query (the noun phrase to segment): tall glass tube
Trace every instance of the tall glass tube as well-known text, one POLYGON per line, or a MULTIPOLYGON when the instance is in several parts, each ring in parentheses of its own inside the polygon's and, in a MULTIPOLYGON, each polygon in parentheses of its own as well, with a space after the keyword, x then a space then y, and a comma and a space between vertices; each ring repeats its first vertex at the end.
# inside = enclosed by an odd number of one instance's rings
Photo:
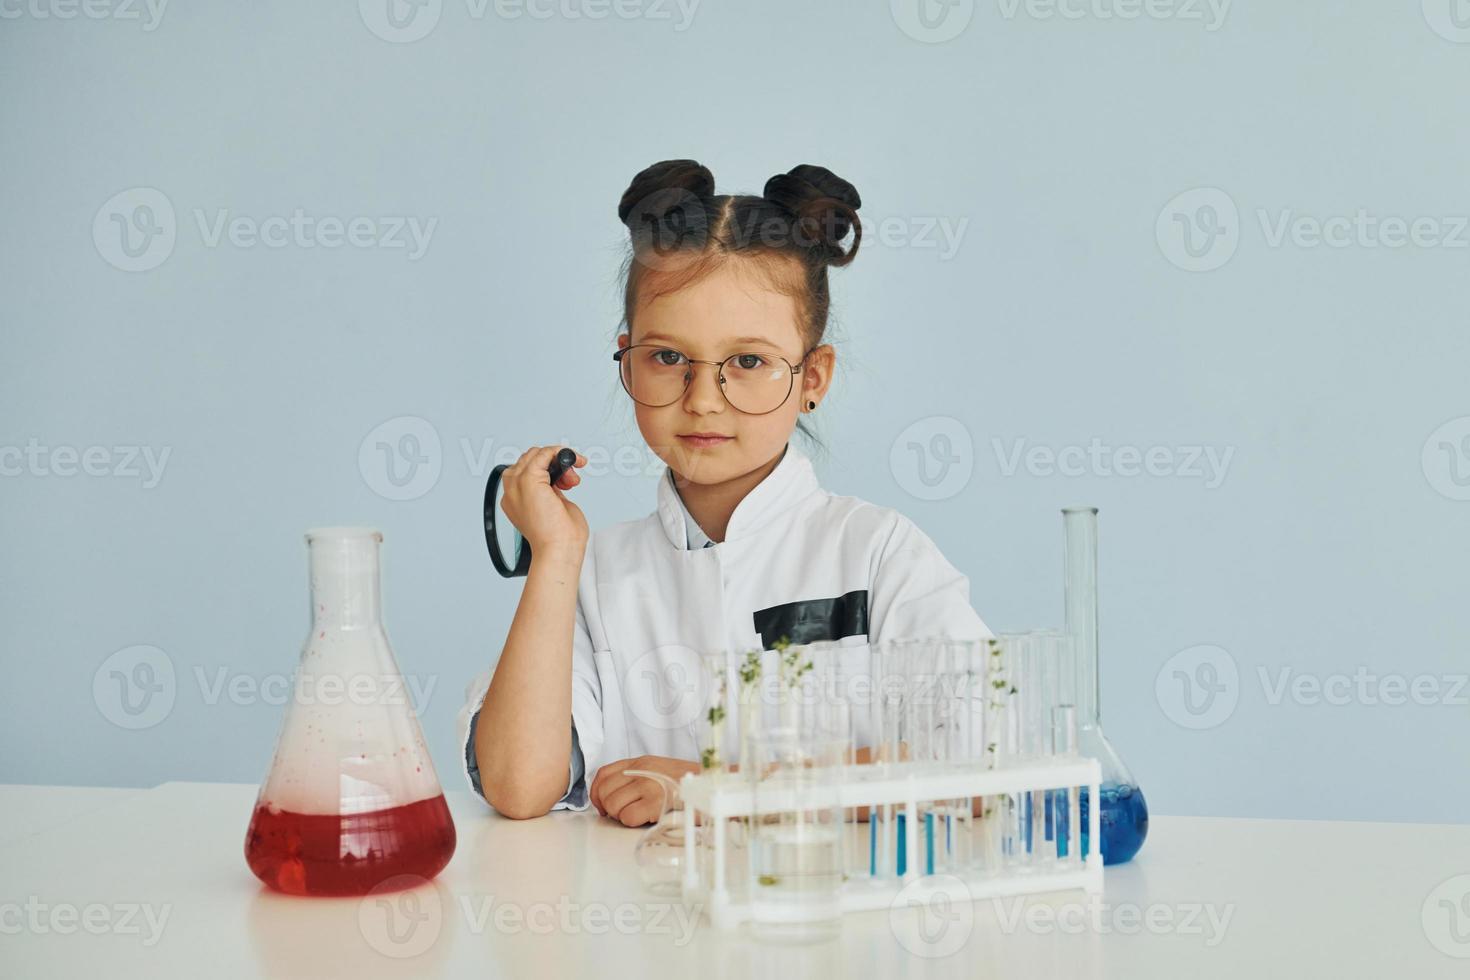
POLYGON ((1064 508, 1065 628, 1071 639, 1074 668, 1067 688, 1063 692, 1064 699, 1069 693, 1074 700, 1079 727, 1100 725, 1098 661, 1097 519, 1098 510, 1092 507, 1064 508))
MULTIPOLYGON (((1100 847, 1105 865, 1128 862, 1142 846, 1148 830, 1148 810, 1140 787, 1102 731, 1100 719, 1098 615, 1098 510, 1092 507, 1064 508, 1065 624, 1070 643, 1065 644, 1071 667, 1062 671, 1062 704, 1069 693, 1075 700, 1079 754, 1101 762, 1102 778, 1098 801, 1101 838, 1100 847)), ((1092 845, 1086 832, 1090 802, 1086 790, 1081 795, 1082 852, 1085 857, 1092 845)))

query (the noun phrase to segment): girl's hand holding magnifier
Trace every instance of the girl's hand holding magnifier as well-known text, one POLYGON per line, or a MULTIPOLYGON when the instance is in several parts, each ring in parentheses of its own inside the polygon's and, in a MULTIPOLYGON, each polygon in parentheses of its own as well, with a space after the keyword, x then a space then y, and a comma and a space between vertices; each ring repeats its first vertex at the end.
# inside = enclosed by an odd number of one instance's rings
POLYGON ((562 446, 540 446, 529 449, 501 475, 502 500, 500 505, 507 518, 527 541, 538 558, 573 557, 579 564, 589 536, 588 522, 580 509, 565 496, 564 492, 580 484, 581 478, 576 469, 587 465, 587 458, 577 453, 574 467, 566 469, 553 486, 547 469, 562 446))

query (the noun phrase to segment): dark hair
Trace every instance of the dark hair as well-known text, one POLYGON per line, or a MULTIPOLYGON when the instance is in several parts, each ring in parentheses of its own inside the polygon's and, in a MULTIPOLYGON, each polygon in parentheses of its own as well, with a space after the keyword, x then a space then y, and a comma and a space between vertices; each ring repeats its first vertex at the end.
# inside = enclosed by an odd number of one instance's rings
POLYGON ((629 231, 632 249, 624 266, 624 324, 630 332, 638 304, 687 286, 737 255, 756 260, 749 268, 764 275, 768 284, 797 300, 805 351, 823 343, 831 310, 827 268, 846 266, 855 257, 862 235, 856 212, 862 202, 854 186, 822 166, 803 164, 767 180, 762 195, 716 195, 712 171, 693 160, 668 160, 653 164, 636 175, 621 198, 617 214, 629 231), (842 245, 851 232, 851 245, 842 245))
POLYGON ((854 259, 862 236, 856 213, 862 202, 854 186, 821 166, 801 165, 767 180, 763 195, 715 195, 711 170, 692 160, 667 160, 652 165, 635 176, 619 202, 618 215, 629 231, 632 249, 625 267, 624 323, 630 328, 640 296, 646 301, 689 284, 737 254, 766 261, 761 264, 774 284, 795 295, 803 315, 802 330, 808 349, 820 343, 826 327, 830 302, 826 269, 830 266, 845 266, 854 259), (796 282, 790 272, 797 267, 805 274, 796 282), (849 248, 841 244, 851 231, 853 239, 849 248))

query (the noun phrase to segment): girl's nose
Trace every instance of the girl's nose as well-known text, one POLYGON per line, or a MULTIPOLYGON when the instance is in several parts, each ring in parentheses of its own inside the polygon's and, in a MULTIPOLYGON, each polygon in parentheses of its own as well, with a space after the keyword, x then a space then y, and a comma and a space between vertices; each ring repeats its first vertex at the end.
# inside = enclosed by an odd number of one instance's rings
POLYGON ((721 411, 726 403, 725 397, 720 388, 718 365, 699 363, 691 363, 689 367, 692 375, 684 395, 684 403, 686 410, 698 414, 721 411))

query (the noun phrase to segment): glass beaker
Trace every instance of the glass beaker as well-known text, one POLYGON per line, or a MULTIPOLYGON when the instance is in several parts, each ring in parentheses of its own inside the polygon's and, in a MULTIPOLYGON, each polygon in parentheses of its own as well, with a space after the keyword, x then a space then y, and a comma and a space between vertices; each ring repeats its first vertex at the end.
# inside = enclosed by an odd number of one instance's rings
POLYGON ((391 877, 404 876, 404 885, 433 877, 446 866, 456 847, 456 832, 416 716, 381 622, 378 550, 383 536, 370 528, 325 528, 308 531, 312 626, 300 657, 269 772, 260 789, 245 841, 246 863, 267 886, 296 895, 362 895, 391 877))
POLYGON ((808 942, 829 939, 840 933, 842 911, 840 893, 843 877, 843 816, 839 801, 839 788, 850 741, 791 728, 772 728, 752 740, 752 767, 746 776, 752 783, 755 813, 750 840, 751 927, 757 938, 781 942, 808 942))
MULTIPOLYGON (((1093 507, 1063 508, 1065 543, 1065 621, 1071 667, 1062 671, 1062 703, 1076 704, 1078 754, 1096 759, 1101 763, 1100 812, 1101 851, 1105 866, 1129 861, 1141 847, 1148 833, 1148 809, 1141 789, 1103 732, 1100 722, 1097 565, 1098 511, 1093 507)), ((1089 792, 1082 790, 1080 811, 1083 857, 1089 852, 1089 792)))
POLYGON ((678 806, 680 801, 678 784, 668 776, 653 771, 631 769, 623 771, 624 775, 650 778, 661 787, 661 802, 659 816, 655 824, 643 833, 635 847, 635 861, 645 887, 654 894, 665 896, 680 895, 682 888, 682 880, 685 861, 685 841, 687 812, 678 806))

